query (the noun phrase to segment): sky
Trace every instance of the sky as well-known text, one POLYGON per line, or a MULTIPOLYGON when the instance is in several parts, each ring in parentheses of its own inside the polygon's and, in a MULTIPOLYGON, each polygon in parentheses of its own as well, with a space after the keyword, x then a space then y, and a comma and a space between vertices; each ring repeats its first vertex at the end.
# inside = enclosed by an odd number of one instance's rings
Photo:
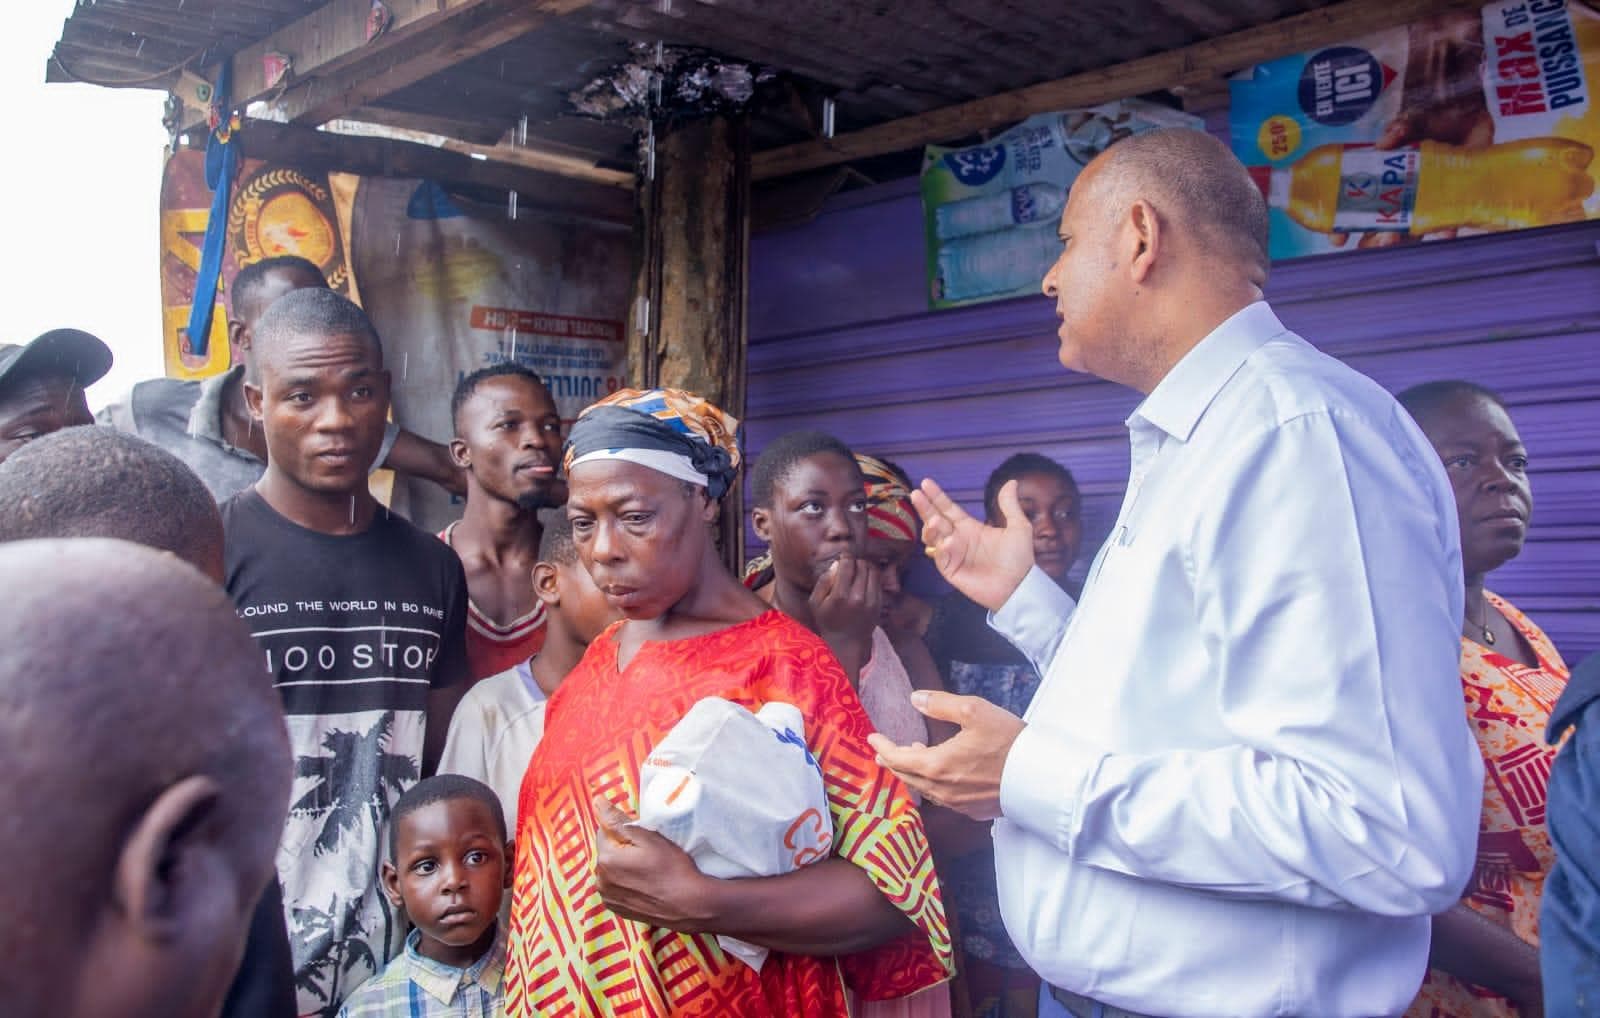
POLYGON ((4 254, 6 300, 0 302, 0 343, 26 342, 51 327, 74 326, 95 333, 113 349, 116 361, 110 374, 87 391, 92 410, 119 398, 137 381, 163 374, 159 285, 159 192, 167 136, 161 122, 165 93, 158 90, 105 88, 81 84, 44 84, 47 62, 73 0, 29 0, 7 6, 7 31, 0 34, 0 136, 5 139, 5 155, 0 160, 0 194, 4 194, 9 237, 4 254))

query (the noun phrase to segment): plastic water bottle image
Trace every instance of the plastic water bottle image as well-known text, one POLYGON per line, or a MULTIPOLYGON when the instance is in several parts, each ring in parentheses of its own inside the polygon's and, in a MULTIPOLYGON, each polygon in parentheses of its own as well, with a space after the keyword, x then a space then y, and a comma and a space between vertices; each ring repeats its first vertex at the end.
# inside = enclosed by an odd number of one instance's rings
POLYGON ((993 194, 958 200, 938 207, 935 211, 935 232, 941 240, 1001 230, 1042 221, 1054 222, 1060 215, 1066 201, 1066 192, 1064 188, 1049 183, 1032 183, 993 194))
POLYGON ((1031 226, 961 237, 941 245, 937 260, 945 300, 960 301, 988 295, 1003 294, 1024 287, 1037 288, 1046 272, 1060 254, 1061 246, 1053 224, 1040 224, 1031 226))

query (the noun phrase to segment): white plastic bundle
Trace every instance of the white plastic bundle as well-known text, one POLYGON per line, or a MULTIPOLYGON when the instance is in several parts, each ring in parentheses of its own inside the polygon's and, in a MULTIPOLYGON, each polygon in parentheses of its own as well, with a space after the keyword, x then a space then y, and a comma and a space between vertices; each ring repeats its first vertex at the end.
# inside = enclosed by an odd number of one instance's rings
MULTIPOLYGON (((729 701, 711 696, 697 702, 650 753, 641 769, 638 826, 658 832, 685 850, 707 876, 726 878, 779 875, 828 857, 834 835, 820 768, 806 746, 803 718, 795 706, 771 701, 755 713, 729 701)), ((759 972, 768 950, 727 936, 717 938, 724 949, 759 972)))

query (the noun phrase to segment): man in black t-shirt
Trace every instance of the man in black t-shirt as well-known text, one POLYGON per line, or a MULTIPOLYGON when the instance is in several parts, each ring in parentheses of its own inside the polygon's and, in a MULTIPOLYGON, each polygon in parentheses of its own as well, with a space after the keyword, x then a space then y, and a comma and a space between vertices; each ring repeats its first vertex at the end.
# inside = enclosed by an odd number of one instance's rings
POLYGON ((367 489, 367 472, 383 439, 390 382, 377 336, 360 308, 332 291, 305 288, 282 297, 262 316, 254 335, 259 381, 245 385, 246 400, 266 437, 269 463, 260 481, 223 505, 226 586, 259 645, 281 696, 296 762, 288 820, 277 857, 302 1014, 335 1015, 342 1000, 400 950, 405 926, 378 889, 377 875, 388 814, 403 791, 433 769, 455 705, 464 691, 466 591, 460 560, 441 542, 378 505, 367 489))

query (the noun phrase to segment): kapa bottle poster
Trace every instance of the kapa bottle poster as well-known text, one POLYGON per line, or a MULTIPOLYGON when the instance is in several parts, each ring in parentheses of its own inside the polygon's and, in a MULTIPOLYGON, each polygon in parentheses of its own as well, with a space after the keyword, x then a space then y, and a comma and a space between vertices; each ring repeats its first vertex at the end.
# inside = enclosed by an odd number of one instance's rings
POLYGON ((1600 106, 1591 97, 1600 68, 1600 12, 1571 0, 1516 0, 1448 14, 1252 67, 1231 80, 1230 144, 1266 194, 1271 211, 1271 256, 1277 259, 1558 224, 1600 217, 1596 152, 1600 149, 1600 106))

